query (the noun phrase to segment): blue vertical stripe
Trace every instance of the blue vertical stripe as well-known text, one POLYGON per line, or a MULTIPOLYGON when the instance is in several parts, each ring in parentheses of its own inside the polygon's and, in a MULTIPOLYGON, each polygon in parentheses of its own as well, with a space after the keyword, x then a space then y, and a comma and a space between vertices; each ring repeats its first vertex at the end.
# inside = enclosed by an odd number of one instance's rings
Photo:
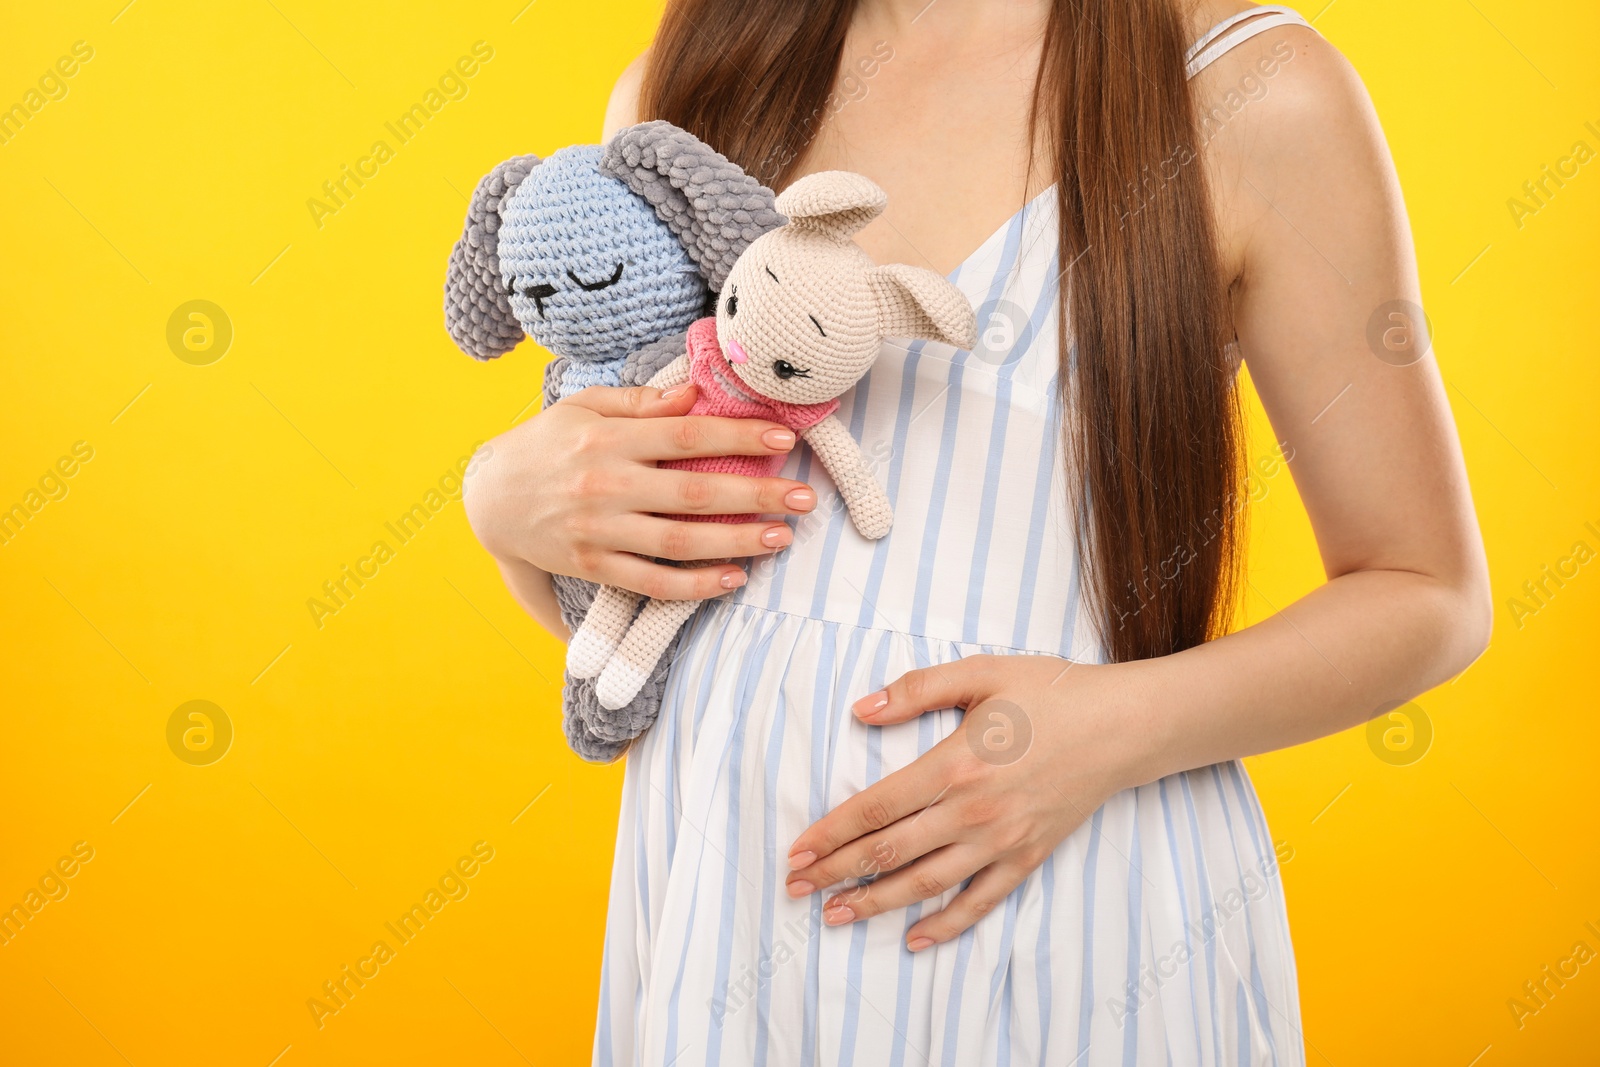
MULTIPOLYGON (((813 823, 825 815, 826 783, 823 762, 829 723, 825 710, 825 701, 832 688, 827 682, 833 673, 838 635, 833 627, 823 626, 820 633, 821 641, 813 690, 818 698, 812 709, 812 726, 809 765, 810 769, 810 794, 808 800, 808 822, 813 823)), ((821 932, 808 940, 803 1010, 803 1026, 800 1061, 808 1064, 814 1062, 819 1007, 820 957, 821 932)), ((822 893, 818 892, 808 898, 808 921, 814 930, 822 925, 822 893)), ((785 855, 788 845, 782 845, 785 855)))
MULTIPOLYGON (((735 913, 740 881, 749 876, 739 870, 742 793, 745 784, 742 772, 745 751, 744 738, 750 715, 738 715, 727 746, 727 803, 723 855, 723 882, 720 914, 725 917, 735 913)), ((768 656, 778 620, 772 619, 754 643, 754 655, 747 659, 737 685, 737 707, 748 707, 768 656)), ((722 996, 725 1011, 728 998, 735 924, 724 922, 719 925, 716 971, 711 999, 722 996)), ((714 1019, 708 1035, 706 1067, 716 1067, 720 1063, 724 1030, 714 1019)))
POLYGON ((1209 871, 1191 783, 1192 772, 1185 772, 1177 777, 1182 789, 1187 813, 1198 885, 1207 974, 1208 1006, 1210 1010, 1213 1053, 1213 1062, 1222 1063, 1220 1032, 1223 1022, 1220 1016, 1222 998, 1216 970, 1216 937, 1218 932, 1214 926, 1216 912, 1209 871))
MULTIPOLYGON (((1022 343, 1007 353, 997 375, 993 417, 986 449, 983 483, 978 511, 977 541, 972 555, 962 639, 970 644, 978 641, 984 582, 989 562, 997 499, 1002 478, 1012 391, 1012 379, 1016 368, 1030 352, 1040 330, 1041 318, 1047 315, 1053 298, 1059 291, 1046 280, 1027 324, 1027 334, 1022 343)), ((977 315, 981 327, 1011 290, 1010 282, 1017 274, 1017 257, 1014 252, 1011 260, 997 277, 997 284, 1004 288, 993 293, 977 315)), ((1017 219, 1019 233, 1026 230, 1026 206, 1017 219)), ((1048 502, 1048 492, 1037 498, 1036 505, 1048 502)), ((970 353, 961 361, 967 363, 970 353)))
POLYGON ((1123 1058, 1124 1067, 1136 1067, 1138 1051, 1139 974, 1141 962, 1141 948, 1142 920, 1144 913, 1142 900, 1143 882, 1141 844, 1139 830, 1139 807, 1136 802, 1133 807, 1128 885, 1128 944, 1126 958, 1126 971, 1128 987, 1130 991, 1128 1010, 1124 1020, 1124 1035, 1123 1058))
POLYGON ((1090 1047, 1094 991, 1094 952, 1096 877, 1096 868, 1104 811, 1103 807, 1095 812, 1090 821, 1090 835, 1085 855, 1083 875, 1083 908, 1081 932, 1082 946, 1082 965, 1077 1040, 1077 1056, 1081 1060, 1090 1047))
MULTIPOLYGON (((901 381, 886 489, 891 501, 899 501, 900 478, 906 451, 910 425, 915 416, 913 407, 917 381, 917 367, 926 341, 916 341, 907 350, 901 369, 901 381)), ((875 543, 857 622, 863 628, 874 624, 874 606, 880 593, 889 550, 894 541, 895 531, 891 528, 890 532, 875 543)))
POLYGON ((1186 868, 1180 855, 1174 822, 1168 795, 1167 779, 1162 779, 1157 783, 1172 866, 1174 888, 1178 898, 1179 910, 1183 923, 1183 939, 1186 950, 1184 969, 1185 983, 1188 987, 1192 1019, 1194 1026, 1195 1050, 1203 1047, 1199 1027, 1199 1009, 1195 994, 1194 970, 1196 959, 1189 924, 1192 920, 1185 883, 1186 868))
POLYGON ((1039 1051, 1041 1063, 1049 1063, 1050 1020, 1053 1004, 1053 988, 1051 968, 1051 926, 1056 878, 1055 873, 1056 855, 1053 851, 1041 868, 1041 919, 1036 947, 1037 989, 1039 1020, 1039 1051))
POLYGON ((1256 946, 1244 869, 1238 850, 1238 840, 1235 835, 1226 791, 1219 765, 1213 765, 1210 769, 1224 820, 1239 879, 1241 895, 1246 899, 1242 908, 1247 942, 1249 948, 1250 985, 1256 1017, 1261 1020, 1262 1027, 1267 1033, 1269 1050, 1276 1059, 1276 1053, 1271 1016, 1271 1006, 1265 992, 1256 946))
MULTIPOLYGON (((764 763, 763 820, 763 862, 759 952, 772 953, 775 904, 778 894, 786 891, 774 885, 779 864, 783 863, 778 836, 777 805, 780 793, 780 779, 788 706, 788 691, 780 685, 764 763)), ((759 982, 756 1000, 757 1013, 753 1067, 765 1067, 770 1050, 771 981, 759 982)))
MULTIPOLYGON (((820 618, 824 616, 832 569, 832 564, 848 515, 848 510, 842 497, 836 494, 824 539, 823 549, 818 558, 819 564, 813 588, 811 611, 812 616, 820 618)), ((848 427, 852 438, 858 442, 862 440, 870 383, 869 376, 863 378, 855 388, 848 427)))

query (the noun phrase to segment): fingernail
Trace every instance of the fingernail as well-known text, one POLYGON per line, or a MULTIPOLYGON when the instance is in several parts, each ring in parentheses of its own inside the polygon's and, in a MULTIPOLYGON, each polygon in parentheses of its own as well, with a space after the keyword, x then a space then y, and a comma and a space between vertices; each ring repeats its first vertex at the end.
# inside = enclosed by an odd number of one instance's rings
POLYGON ((915 952, 926 948, 934 944, 933 940, 927 937, 919 936, 909 940, 907 946, 909 950, 915 952))
POLYGON ((829 925, 838 925, 849 922, 855 918, 855 914, 851 908, 844 904, 824 910, 824 921, 829 925))
POLYGON ((812 851, 807 850, 792 854, 789 858, 789 862, 791 870, 797 870, 802 869, 810 865, 816 861, 816 854, 812 851))
POLYGON ((768 447, 776 449, 791 449, 796 439, 794 432, 783 429, 771 429, 763 433, 762 440, 768 447))
POLYGON ((816 888, 813 883, 802 879, 788 883, 787 890, 790 896, 794 898, 798 898, 814 892, 816 888))
POLYGON ((746 580, 746 574, 742 571, 734 571, 723 574, 720 579, 719 583, 723 589, 731 590, 738 588, 744 584, 746 580))
POLYGON ((805 488, 800 488, 789 491, 785 498, 785 503, 790 509, 798 511, 808 511, 815 505, 815 494, 812 490, 805 488))
POLYGON ((690 385, 684 384, 665 389, 661 394, 661 399, 666 400, 673 399, 684 394, 688 389, 690 385))
POLYGON ((887 706, 889 700, 888 693, 884 690, 863 698, 856 702, 855 709, 859 717, 866 718, 873 717, 887 706))
POLYGON ((791 531, 787 525, 770 528, 762 534, 760 540, 763 545, 773 548, 781 547, 790 543, 791 531))

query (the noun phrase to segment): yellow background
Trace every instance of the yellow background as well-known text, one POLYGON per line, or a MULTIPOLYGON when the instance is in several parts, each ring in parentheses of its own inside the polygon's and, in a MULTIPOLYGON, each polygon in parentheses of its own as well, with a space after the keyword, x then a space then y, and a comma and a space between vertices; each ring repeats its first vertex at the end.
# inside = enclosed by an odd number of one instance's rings
MULTIPOLYGON (((586 766, 565 751, 554 713, 560 651, 508 598, 453 500, 401 547, 385 531, 481 440, 522 418, 537 394, 543 356, 531 347, 485 367, 455 352, 441 326, 442 267, 476 178, 505 156, 596 139, 610 82, 651 35, 656 4, 552 0, 396 5, 275 0, 9 5, 0 50, 0 107, 19 100, 78 39, 95 54, 1 151, 0 508, 10 508, 79 440, 94 455, 1 551, 0 907, 11 907, 79 840, 95 854, 0 954, 0 1062, 95 1064, 579 1063, 589 1051, 620 768, 586 766), (495 851, 454 901, 319 1030, 306 1005, 479 840, 495 851), (494 59, 319 230, 305 206, 480 39, 494 59), (221 706, 236 732, 226 757, 206 767, 182 763, 166 743, 173 709, 198 698, 221 706), (168 317, 196 298, 223 307, 235 334, 223 359, 202 367, 180 361, 166 343, 168 317), (319 630, 305 602, 383 538, 397 553, 319 630)), ((1568 1064, 1600 1059, 1600 963, 1589 963, 1518 1029, 1506 1002, 1583 940, 1600 952, 1600 851, 1595 670, 1600 563, 1591 563, 1519 627, 1506 601, 1598 528, 1595 297, 1600 290, 1600 162, 1591 163, 1519 230, 1505 202, 1582 139, 1600 150, 1598 12, 1587 2, 1336 0, 1316 23, 1357 65, 1375 97, 1404 180, 1437 342, 1488 543, 1499 615, 1490 652, 1463 678, 1418 699, 1435 732, 1426 757, 1400 768, 1377 759, 1362 729, 1251 762, 1285 865, 1311 1063, 1568 1064)), ((1322 576, 1290 479, 1278 475, 1253 515, 1251 616, 1292 600, 1322 576)), ((1252 455, 1272 447, 1258 413, 1252 455)))

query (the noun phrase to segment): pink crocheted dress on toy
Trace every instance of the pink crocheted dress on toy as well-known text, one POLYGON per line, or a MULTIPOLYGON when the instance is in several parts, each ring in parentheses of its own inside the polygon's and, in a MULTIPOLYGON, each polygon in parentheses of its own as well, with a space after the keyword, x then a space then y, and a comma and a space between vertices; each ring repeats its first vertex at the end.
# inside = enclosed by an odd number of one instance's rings
MULTIPOLYGON (((734 373, 718 342, 715 316, 699 319, 688 328, 686 342, 690 365, 690 379, 698 388, 698 397, 688 414, 767 419, 788 426, 797 433, 814 426, 839 408, 838 397, 815 405, 792 404, 758 395, 734 373)), ((657 467, 706 472, 731 473, 762 477, 777 474, 787 457, 781 454, 768 457, 748 456, 725 456, 659 461, 657 467)), ((757 520, 758 515, 696 515, 666 515, 677 520, 741 523, 757 520)))

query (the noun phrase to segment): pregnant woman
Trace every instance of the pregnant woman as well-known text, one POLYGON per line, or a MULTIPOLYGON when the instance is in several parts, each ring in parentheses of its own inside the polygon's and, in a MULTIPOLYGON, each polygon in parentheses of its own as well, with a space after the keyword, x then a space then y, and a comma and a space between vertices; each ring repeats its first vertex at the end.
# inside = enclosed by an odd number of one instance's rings
POLYGON ((820 169, 860 171, 888 191, 888 210, 857 235, 873 260, 930 267, 959 285, 978 313, 975 349, 893 339, 839 409, 891 496, 896 524, 876 543, 856 534, 816 458, 772 422, 685 416, 694 390, 588 389, 506 433, 467 490, 470 519, 521 604, 564 638, 547 575, 565 573, 665 598, 714 597, 685 626, 659 721, 627 754, 593 1058, 602 1065, 1303 1063, 1295 965, 1274 841, 1240 759, 1350 728, 1461 672, 1485 647, 1491 619, 1484 560, 1458 444, 1428 339, 1402 195, 1371 102, 1344 59, 1288 8, 1208 0, 670 0, 654 45, 617 83, 607 129, 660 117, 692 131, 777 189, 820 169), (1328 580, 1297 602, 1260 605, 1261 622, 1235 629, 1247 464, 1281 452, 1306 505, 1328 580), (662 459, 791 453, 779 477, 760 478, 656 468, 662 459), (1279 443, 1247 449, 1240 423, 1239 363, 1246 362, 1279 443), (684 512, 775 516, 741 524, 670 521, 684 512), (748 566, 655 563, 756 556, 748 566))

